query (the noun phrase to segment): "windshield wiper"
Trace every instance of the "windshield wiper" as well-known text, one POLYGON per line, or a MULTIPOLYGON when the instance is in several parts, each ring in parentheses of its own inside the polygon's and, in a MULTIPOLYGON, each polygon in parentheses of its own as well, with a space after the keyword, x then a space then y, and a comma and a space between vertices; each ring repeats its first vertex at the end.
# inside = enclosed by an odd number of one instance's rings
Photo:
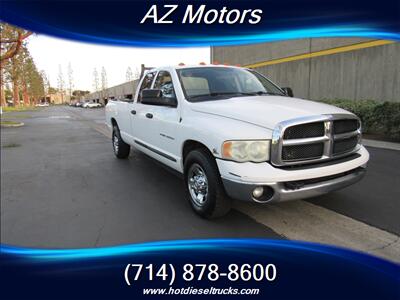
POLYGON ((190 99, 198 98, 203 97, 213 97, 217 96, 234 95, 246 95, 250 96, 254 95, 254 93, 250 93, 236 92, 215 92, 207 94, 202 94, 190 96, 190 99))
POLYGON ((202 94, 190 96, 189 98, 192 99, 204 97, 209 97, 228 96, 252 96, 271 95, 277 95, 282 96, 282 94, 264 91, 259 91, 255 92, 214 92, 207 94, 202 94))
POLYGON ((277 95, 282 96, 282 94, 278 93, 263 91, 258 91, 256 92, 250 93, 248 94, 255 95, 277 95))

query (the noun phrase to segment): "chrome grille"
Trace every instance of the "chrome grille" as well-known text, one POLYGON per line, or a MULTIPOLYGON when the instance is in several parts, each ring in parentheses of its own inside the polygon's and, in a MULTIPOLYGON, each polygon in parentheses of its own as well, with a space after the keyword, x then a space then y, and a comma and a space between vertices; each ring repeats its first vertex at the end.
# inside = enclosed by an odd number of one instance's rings
POLYGON ((359 121, 355 119, 346 119, 344 120, 335 120, 333 123, 333 130, 334 134, 338 134, 355 131, 360 127, 359 125, 359 121))
POLYGON ((271 162, 275 165, 282 166, 309 163, 346 156, 358 150, 360 146, 361 135, 360 122, 356 116, 345 114, 337 114, 333 115, 325 115, 296 119, 282 122, 274 129, 272 141, 271 154, 271 162))
POLYGON ((316 122, 314 123, 304 124, 292 126, 286 129, 284 133, 284 139, 294 139, 303 138, 314 137, 323 136, 324 134, 324 126, 323 122, 316 122))
POLYGON ((297 160, 301 159, 320 158, 323 154, 324 143, 316 143, 314 144, 297 145, 289 146, 284 146, 282 150, 282 159, 285 161, 297 160))
POLYGON ((335 139, 333 146, 333 153, 334 155, 344 153, 353 149, 356 147, 359 141, 359 137, 357 136, 354 136, 340 140, 336 141, 335 139))

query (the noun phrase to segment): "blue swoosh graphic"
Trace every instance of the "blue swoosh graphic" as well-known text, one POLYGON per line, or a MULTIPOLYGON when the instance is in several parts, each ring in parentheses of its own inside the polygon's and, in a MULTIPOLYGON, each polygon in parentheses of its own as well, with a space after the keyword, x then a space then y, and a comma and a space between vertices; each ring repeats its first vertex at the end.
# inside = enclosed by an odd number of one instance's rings
POLYGON ((298 241, 261 239, 196 239, 192 240, 173 240, 133 244, 94 248, 58 249, 47 249, 20 247, 4 244, 0 244, 0 252, 8 255, 42 261, 91 259, 92 258, 105 258, 130 255, 152 253, 160 251, 195 250, 208 250, 220 252, 245 251, 249 250, 267 248, 277 250, 282 249, 300 252, 305 252, 325 255, 328 256, 339 256, 346 259, 359 262, 377 263, 381 266, 399 268, 398 264, 367 254, 348 249, 315 243, 298 241))
MULTIPOLYGON (((239 45, 293 39, 339 37, 360 37, 400 41, 399 3, 394 0, 383 0, 379 2, 370 0, 302 1, 256 1, 236 0, 234 5, 227 0, 211 1, 204 0, 208 8, 219 9, 223 6, 241 8, 257 7, 264 9, 265 14, 261 22, 255 25, 243 24, 215 24, 211 26, 203 23, 195 24, 181 24, 183 11, 172 15, 174 23, 167 26, 152 23, 140 24, 140 20, 147 11, 150 5, 147 1, 138 0, 134 1, 53 1, 3 1, 0 16, 1 20, 43 34, 77 41, 121 46, 158 47, 181 47, 239 45), (80 11, 90 11, 91 13, 75 18, 70 17, 80 11)), ((179 7, 183 9, 192 1, 182 0, 179 7)))
POLYGON ((395 33, 380 31, 373 28, 353 27, 333 27, 331 28, 323 28, 301 29, 281 31, 248 35, 225 36, 203 37, 181 36, 168 36, 168 41, 145 41, 125 40, 101 37, 87 35, 69 32, 59 32, 56 30, 52 31, 55 36, 73 40, 98 44, 116 45, 120 46, 163 47, 183 47, 206 46, 217 46, 240 45, 268 42, 294 39, 309 38, 348 37, 360 37, 382 39, 393 40, 400 41, 400 33, 395 33))

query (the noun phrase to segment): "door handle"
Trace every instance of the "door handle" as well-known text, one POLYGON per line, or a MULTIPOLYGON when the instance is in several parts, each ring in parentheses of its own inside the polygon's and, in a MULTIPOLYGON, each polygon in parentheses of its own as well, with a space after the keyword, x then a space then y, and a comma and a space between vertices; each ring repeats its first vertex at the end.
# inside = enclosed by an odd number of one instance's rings
POLYGON ((131 110, 131 114, 135 115, 136 114, 136 110, 131 110))
POLYGON ((149 113, 145 113, 147 114, 145 116, 150 119, 153 118, 153 114, 149 113))

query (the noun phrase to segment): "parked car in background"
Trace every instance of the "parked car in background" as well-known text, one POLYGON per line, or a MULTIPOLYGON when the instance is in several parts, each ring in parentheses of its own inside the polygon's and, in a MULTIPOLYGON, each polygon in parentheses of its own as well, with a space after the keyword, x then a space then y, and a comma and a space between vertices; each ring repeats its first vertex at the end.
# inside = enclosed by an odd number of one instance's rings
POLYGON ((81 106, 82 108, 86 108, 87 106, 90 102, 83 102, 81 106))
POLYGON ((34 106, 41 107, 48 107, 49 105, 49 103, 47 102, 41 102, 37 104, 34 106))
POLYGON ((109 100, 106 109, 106 123, 113 130, 112 141, 115 155, 119 158, 128 158, 131 145, 184 175, 187 196, 194 211, 205 218, 220 217, 229 211, 232 199, 261 203, 269 203, 313 197, 344 188, 359 181, 364 175, 369 157, 368 152, 361 143, 361 123, 358 117, 348 111, 321 103, 294 98, 290 88, 281 88, 259 73, 250 69, 222 66, 181 66, 152 69, 141 79, 133 102, 109 100))
POLYGON ((100 103, 89 102, 85 107, 88 108, 98 108, 102 107, 102 104, 100 103))

